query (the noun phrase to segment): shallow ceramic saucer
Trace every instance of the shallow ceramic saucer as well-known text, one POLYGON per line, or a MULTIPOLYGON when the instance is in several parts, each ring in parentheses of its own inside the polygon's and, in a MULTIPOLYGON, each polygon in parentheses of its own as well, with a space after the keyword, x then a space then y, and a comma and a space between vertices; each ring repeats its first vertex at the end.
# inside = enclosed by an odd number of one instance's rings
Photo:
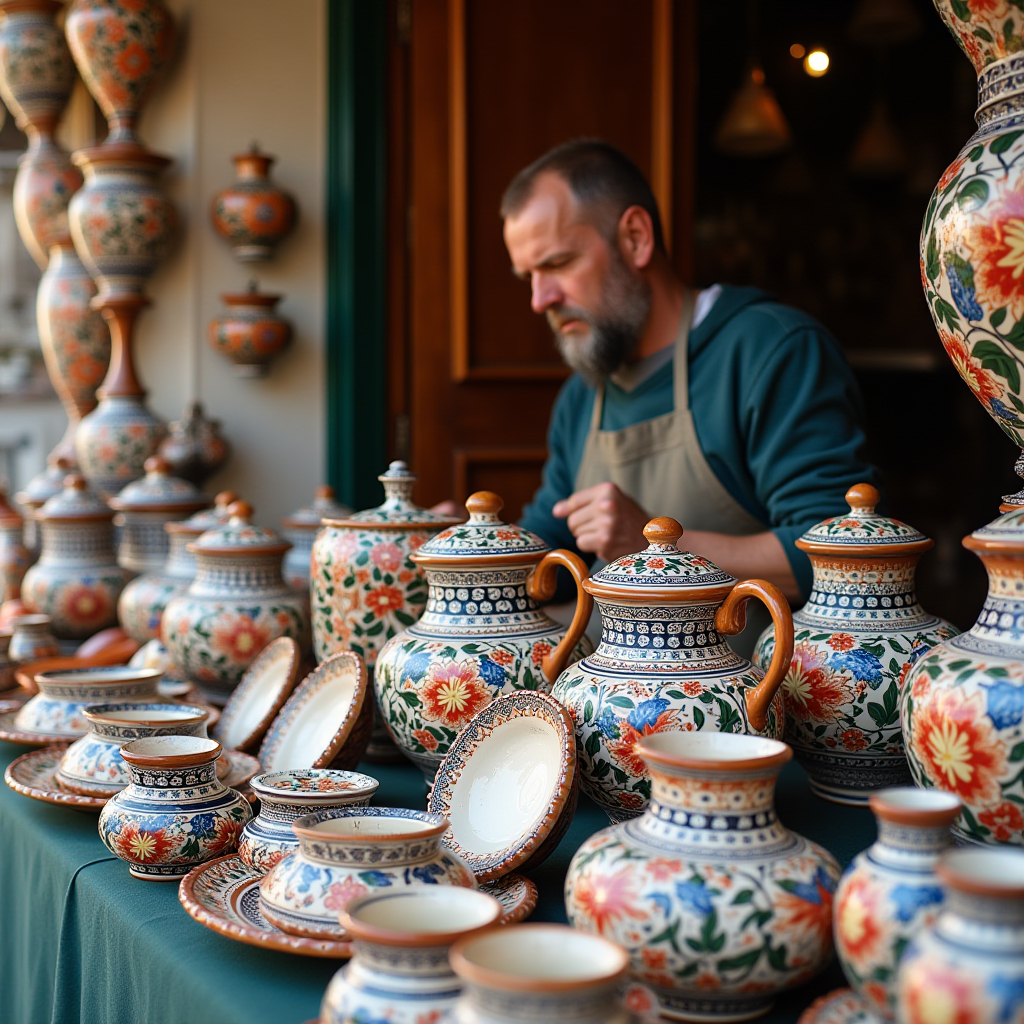
POLYGON ((842 988, 833 991, 815 1000, 802 1014, 798 1020, 798 1024, 884 1024, 881 1018, 874 1014, 858 995, 850 988, 842 988))
POLYGON ((436 774, 427 809, 448 819, 450 826, 442 842, 471 868, 480 882, 498 878, 514 870, 535 868, 552 853, 571 822, 578 796, 575 731, 571 717, 560 703, 548 695, 529 690, 518 690, 493 700, 468 723, 450 748, 436 774))
POLYGON ((16 720, 22 706, 20 703, 17 707, 0 712, 0 740, 22 746, 42 748, 47 747, 59 742, 71 743, 75 737, 53 733, 39 733, 18 728, 16 720))
POLYGON ((224 708, 218 726, 212 733, 224 746, 247 752, 255 752, 274 719, 296 687, 300 662, 300 654, 298 644, 290 637, 280 637, 265 647, 246 671, 224 708))
POLYGON ((329 767, 352 770, 368 744, 372 721, 373 701, 368 692, 366 668, 361 658, 352 651, 342 651, 323 662, 298 685, 274 720, 261 745, 258 757, 264 773, 299 768, 320 768, 329 767))

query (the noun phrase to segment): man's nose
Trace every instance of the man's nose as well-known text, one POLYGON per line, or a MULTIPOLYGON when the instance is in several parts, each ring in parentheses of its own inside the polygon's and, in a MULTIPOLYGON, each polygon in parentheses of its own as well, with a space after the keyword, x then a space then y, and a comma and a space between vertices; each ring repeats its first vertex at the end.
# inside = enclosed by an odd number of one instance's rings
POLYGON ((564 296, 556 281, 549 274, 539 273, 534 273, 531 280, 532 291, 531 307, 535 313, 541 314, 564 300, 564 296))

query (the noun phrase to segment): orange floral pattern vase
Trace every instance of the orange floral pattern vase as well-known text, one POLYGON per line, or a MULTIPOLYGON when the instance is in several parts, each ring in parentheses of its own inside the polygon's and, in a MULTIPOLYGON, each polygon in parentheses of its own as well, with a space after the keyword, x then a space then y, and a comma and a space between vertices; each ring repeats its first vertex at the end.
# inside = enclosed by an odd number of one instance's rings
POLYGON ((243 377, 261 377, 266 375, 271 359, 290 344, 292 336, 292 325, 276 313, 275 308, 283 296, 259 292, 256 282, 252 280, 247 291, 222 294, 221 298, 229 310, 209 323, 209 341, 212 348, 223 355, 233 364, 232 368, 235 375, 243 377))

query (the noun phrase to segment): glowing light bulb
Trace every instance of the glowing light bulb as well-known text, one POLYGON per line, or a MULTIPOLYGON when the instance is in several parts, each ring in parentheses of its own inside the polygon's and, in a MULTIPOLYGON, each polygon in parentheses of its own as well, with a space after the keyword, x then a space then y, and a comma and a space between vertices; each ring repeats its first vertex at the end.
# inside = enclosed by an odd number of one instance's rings
POLYGON ((812 77, 822 77, 827 71, 830 64, 830 60, 828 55, 824 50, 816 49, 808 53, 804 60, 804 69, 807 74, 812 77))
POLYGON ((795 43, 790 46, 789 51, 792 57, 796 59, 802 59, 806 53, 805 47, 799 43, 795 43))

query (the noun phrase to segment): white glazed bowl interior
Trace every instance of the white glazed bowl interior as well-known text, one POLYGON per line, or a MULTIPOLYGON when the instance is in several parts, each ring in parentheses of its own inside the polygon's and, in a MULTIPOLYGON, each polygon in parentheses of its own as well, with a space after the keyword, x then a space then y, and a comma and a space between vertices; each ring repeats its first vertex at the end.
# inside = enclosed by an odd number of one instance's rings
POLYGON ((169 736, 151 737, 134 740, 122 746, 122 753, 151 757, 174 757, 184 755, 198 755, 208 753, 212 755, 220 745, 214 739, 176 735, 169 736))
POLYGON ((876 794, 877 799, 890 808, 924 812, 951 811, 961 806, 961 801, 954 794, 938 789, 922 789, 909 787, 896 787, 879 790, 876 794))
POLYGON ((496 922, 502 911, 491 896, 474 889, 451 886, 411 886, 400 890, 364 897, 349 904, 347 911, 352 920, 372 927, 409 935, 442 934, 474 930, 496 922))
POLYGON ((354 816, 325 819, 320 821, 309 821, 308 817, 298 819, 294 824, 294 828, 304 828, 323 836, 333 838, 346 838, 400 836, 412 836, 437 829, 438 825, 434 822, 396 817, 375 817, 354 816))
POLYGON ((170 723, 192 724, 208 716, 208 712, 195 706, 183 705, 177 706, 168 704, 154 705, 143 704, 138 708, 108 708, 103 705, 90 705, 82 713, 92 723, 132 724, 144 723, 162 727, 170 723))
POLYGON ((723 761, 742 761, 774 757, 788 749, 786 744, 769 738, 732 733, 667 731, 644 737, 642 743, 644 747, 670 758, 683 758, 710 762, 723 761))
POLYGON ((133 668, 127 666, 99 667, 40 673, 34 677, 41 692, 45 694, 48 687, 62 687, 76 686, 88 687, 97 686, 106 687, 121 684, 135 684, 151 681, 155 686, 163 674, 159 669, 133 668))
POLYGON ((988 849, 956 849, 944 855, 942 863, 949 875, 954 879, 983 886, 987 889, 1003 889, 1017 893, 1024 889, 1024 851, 992 848, 988 849))
POLYGON ((229 699, 224 718, 224 727, 220 732, 220 740, 227 748, 237 748, 249 738, 260 724, 270 713, 289 675, 295 655, 290 647, 282 645, 277 655, 266 660, 259 668, 259 676, 244 690, 244 698, 234 702, 234 698, 229 699))

